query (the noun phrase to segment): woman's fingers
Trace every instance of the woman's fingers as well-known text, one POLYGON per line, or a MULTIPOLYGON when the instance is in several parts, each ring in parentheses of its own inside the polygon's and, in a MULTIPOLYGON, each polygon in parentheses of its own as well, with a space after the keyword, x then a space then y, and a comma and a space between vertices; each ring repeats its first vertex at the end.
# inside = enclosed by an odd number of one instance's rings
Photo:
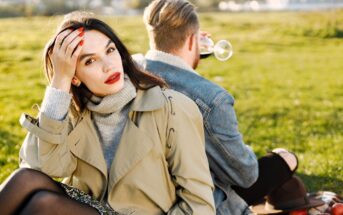
POLYGON ((68 29, 64 31, 59 34, 58 35, 55 40, 55 42, 53 50, 55 51, 61 48, 62 45, 66 36, 72 32, 70 29, 68 29))
MULTIPOLYGON (((74 40, 80 38, 78 37, 83 37, 84 31, 83 33, 83 28, 80 28, 73 31, 73 32, 66 36, 61 47, 61 51, 64 51, 64 53, 68 53, 66 52, 72 53, 73 49, 74 51, 75 46, 73 47, 70 46, 71 44, 74 40)), ((71 56, 70 54, 69 57, 71 56)))
POLYGON ((71 31, 73 30, 68 29, 60 33, 56 38, 54 48, 55 51, 59 50, 63 53, 66 53, 69 45, 73 40, 80 36, 83 36, 84 32, 83 31, 83 27, 82 27, 78 29, 71 31))
POLYGON ((84 41, 82 40, 81 40, 74 51, 71 57, 73 62, 74 62, 76 63, 78 59, 80 53, 82 49, 82 46, 84 41))
POLYGON ((60 33, 56 38, 53 52, 51 56, 52 63, 55 73, 55 77, 60 78, 62 77, 63 79, 68 78, 72 78, 75 74, 77 59, 80 52, 81 48, 80 44, 83 38, 83 27, 75 30, 66 30, 60 33))
POLYGON ((83 35, 82 35, 80 36, 79 36, 75 38, 74 39, 67 47, 66 50, 66 56, 69 57, 73 57, 71 56, 75 55, 75 51, 77 47, 78 47, 80 43, 83 39, 83 35))

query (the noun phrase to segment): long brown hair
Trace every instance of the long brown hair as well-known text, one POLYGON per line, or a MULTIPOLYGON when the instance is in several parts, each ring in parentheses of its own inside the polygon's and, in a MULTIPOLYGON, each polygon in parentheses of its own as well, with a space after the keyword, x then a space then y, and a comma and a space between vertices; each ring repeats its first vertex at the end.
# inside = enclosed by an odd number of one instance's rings
MULTIPOLYGON (((113 41, 117 48, 121 56, 122 60, 123 67, 125 74, 127 74, 134 86, 138 89, 146 90, 157 85, 161 87, 166 87, 167 85, 164 80, 145 71, 144 71, 136 65, 127 49, 112 29, 112 28, 102 21, 96 18, 90 16, 83 13, 74 12, 71 14, 67 15, 62 23, 58 29, 56 35, 46 44, 44 54, 44 65, 45 73, 50 83, 54 74, 51 58, 51 56, 57 35, 64 31, 68 29, 75 30, 81 27, 83 27, 85 31, 90 30, 96 30, 106 35, 109 39, 113 41)), ((73 95, 72 110, 72 114, 76 116, 84 110, 87 102, 92 95, 89 89, 83 84, 78 87, 71 85, 71 90, 73 95)))

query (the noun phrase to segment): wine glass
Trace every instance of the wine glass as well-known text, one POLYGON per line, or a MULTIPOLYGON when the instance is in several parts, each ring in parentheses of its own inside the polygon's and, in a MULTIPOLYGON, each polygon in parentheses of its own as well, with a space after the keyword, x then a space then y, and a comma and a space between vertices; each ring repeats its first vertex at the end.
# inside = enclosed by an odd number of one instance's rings
POLYGON ((209 57, 210 55, 214 55, 217 59, 221 61, 225 61, 229 59, 233 54, 233 51, 232 46, 230 42, 226 40, 221 40, 214 44, 213 40, 206 35, 201 35, 200 38, 200 42, 199 46, 200 50, 200 57, 201 59, 209 57))

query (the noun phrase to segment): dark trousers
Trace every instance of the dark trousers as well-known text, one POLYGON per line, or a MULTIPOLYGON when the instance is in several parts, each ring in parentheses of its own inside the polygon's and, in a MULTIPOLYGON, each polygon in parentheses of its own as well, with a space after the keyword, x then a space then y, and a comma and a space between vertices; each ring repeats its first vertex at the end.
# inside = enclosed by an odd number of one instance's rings
POLYGON ((247 188, 243 188, 236 186, 232 187, 240 197, 246 201, 248 205, 252 205, 259 202, 264 199, 262 198, 291 178, 296 169, 293 171, 290 170, 286 162, 278 154, 270 153, 263 157, 258 160, 259 170, 259 175, 257 180, 251 187, 247 188))

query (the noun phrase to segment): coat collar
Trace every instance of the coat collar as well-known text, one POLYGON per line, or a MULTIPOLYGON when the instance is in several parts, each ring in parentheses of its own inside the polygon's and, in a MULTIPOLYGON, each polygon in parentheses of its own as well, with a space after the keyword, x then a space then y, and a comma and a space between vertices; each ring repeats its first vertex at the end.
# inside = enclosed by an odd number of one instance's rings
MULTIPOLYGON (((151 137, 148 130, 137 127, 132 120, 132 112, 138 112, 158 110, 164 106, 166 102, 166 100, 161 88, 156 86, 147 90, 138 90, 137 95, 130 108, 131 112, 129 119, 124 129, 120 143, 110 169, 109 190, 111 190, 115 185, 130 169, 147 155, 156 143, 155 138, 151 137)), ((93 132, 86 132, 82 131, 78 132, 78 136, 83 136, 84 142, 83 147, 88 148, 91 144, 95 149, 91 150, 71 149, 81 159, 94 166, 102 172, 106 179, 108 174, 105 161, 102 155, 100 144, 95 131, 93 123, 91 122, 90 111, 88 110, 83 113, 82 121, 86 120, 82 124, 88 124, 88 130, 93 132)))
POLYGON ((138 90, 137 93, 136 97, 133 102, 131 106, 131 111, 151 111, 156 110, 162 108, 165 104, 166 101, 162 92, 162 90, 158 85, 147 90, 138 90))
MULTIPOLYGON (((137 92, 136 98, 134 99, 132 104, 130 108, 130 112, 133 111, 140 111, 138 112, 146 111, 150 111, 157 110, 161 108, 165 105, 166 101, 163 92, 162 94, 162 89, 158 86, 156 86, 146 90, 142 90, 138 89, 137 92)), ((87 110, 82 113, 81 114, 81 118, 86 117, 84 116, 90 115, 90 112, 91 111, 87 110)))

